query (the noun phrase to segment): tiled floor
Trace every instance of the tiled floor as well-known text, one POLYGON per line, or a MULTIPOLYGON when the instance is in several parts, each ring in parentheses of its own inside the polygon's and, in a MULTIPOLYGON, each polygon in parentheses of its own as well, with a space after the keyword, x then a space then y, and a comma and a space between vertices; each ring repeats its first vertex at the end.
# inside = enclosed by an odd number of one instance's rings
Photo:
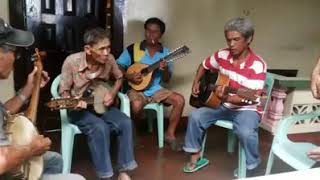
MULTIPOLYGON (((155 133, 151 134, 139 129, 139 142, 135 149, 136 159, 139 166, 132 174, 132 179, 139 180, 189 180, 193 179, 206 180, 210 180, 214 179, 221 180, 226 180, 233 179, 233 171, 237 166, 237 153, 228 154, 226 150, 227 144, 227 132, 225 129, 217 127, 211 127, 208 132, 207 144, 205 152, 205 156, 210 160, 209 166, 205 167, 200 171, 192 174, 184 174, 182 171, 182 167, 189 157, 183 152, 173 152, 167 147, 158 150, 157 143, 157 136, 155 133)), ((72 172, 81 174, 90 180, 94 180, 95 176, 90 158, 85 136, 81 135, 76 137, 73 162, 72 167, 72 172)), ((259 135, 260 137, 260 150, 263 162, 261 167, 265 168, 272 140, 272 135, 267 131, 260 129, 259 135)), ((311 133, 309 134, 289 136, 296 141, 309 141, 314 143, 320 145, 320 133, 311 133)), ((274 164, 272 173, 276 173, 294 170, 280 160, 276 159, 274 164)), ((54 144, 53 149, 58 150, 60 145, 59 139, 58 135, 49 135, 53 138, 54 144)), ((184 133, 184 126, 180 128, 179 136, 183 137, 184 133)))

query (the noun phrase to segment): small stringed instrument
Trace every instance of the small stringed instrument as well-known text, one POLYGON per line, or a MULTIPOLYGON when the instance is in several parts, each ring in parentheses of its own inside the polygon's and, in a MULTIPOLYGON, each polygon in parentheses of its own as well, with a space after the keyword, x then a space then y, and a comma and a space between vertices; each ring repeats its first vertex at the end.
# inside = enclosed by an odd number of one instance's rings
POLYGON ((160 60, 153 64, 149 65, 139 63, 135 63, 128 68, 127 70, 127 74, 140 73, 141 73, 142 77, 142 81, 140 84, 136 84, 129 81, 129 83, 128 81, 129 86, 138 91, 144 90, 144 89, 148 87, 152 79, 153 72, 158 68, 159 68, 161 60, 162 61, 166 61, 168 62, 176 60, 181 58, 185 56, 189 53, 190 53, 190 49, 186 46, 185 45, 171 52, 160 60))
MULTIPOLYGON (((24 114, 19 114, 13 115, 7 114, 6 119, 6 129, 10 140, 13 145, 23 145, 30 144, 34 136, 38 135, 38 132, 35 126, 37 114, 37 109, 39 100, 40 86, 42 74, 43 67, 42 63, 41 56, 45 56, 47 54, 44 52, 40 52, 36 47, 35 54, 31 57, 35 64, 33 65, 37 67, 37 71, 34 80, 34 86, 33 88, 29 106, 27 110, 24 114)), ((35 156, 23 163, 23 165, 19 168, 17 173, 16 171, 14 177, 19 179, 36 180, 40 179, 43 169, 43 156, 35 156)))
POLYGON ((80 101, 84 101, 89 105, 93 105, 94 107, 95 112, 99 114, 102 114, 108 110, 108 109, 105 105, 104 107, 103 101, 105 93, 109 91, 112 87, 105 83, 100 82, 95 85, 94 86, 93 96, 77 98, 56 98, 51 100, 50 102, 46 103, 46 106, 52 110, 66 109, 75 108, 78 104, 80 101))
MULTIPOLYGON (((215 94, 215 90, 217 86, 226 85, 230 84, 229 83, 229 78, 226 76, 222 74, 218 73, 217 76, 215 84, 208 82, 205 80, 200 80, 200 92, 198 96, 199 97, 190 96, 190 102, 189 100, 190 105, 198 108, 199 107, 206 106, 215 108, 219 106, 221 104, 221 100, 215 94)), ((228 86, 225 88, 226 94, 236 94, 241 97, 245 99, 245 101, 249 104, 255 104, 259 103, 261 104, 265 103, 266 97, 267 96, 264 96, 258 95, 256 90, 254 90, 246 88, 233 88, 228 86)))

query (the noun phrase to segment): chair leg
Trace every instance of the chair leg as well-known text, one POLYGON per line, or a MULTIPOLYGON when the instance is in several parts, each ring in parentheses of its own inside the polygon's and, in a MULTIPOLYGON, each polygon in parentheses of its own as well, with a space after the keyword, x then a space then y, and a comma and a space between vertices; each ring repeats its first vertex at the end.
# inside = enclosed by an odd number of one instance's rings
POLYGON ((267 164, 266 172, 265 175, 269 175, 271 173, 272 165, 273 167, 274 157, 274 153, 272 152, 272 148, 271 148, 267 164))
POLYGON ((159 148, 163 148, 164 144, 164 110, 162 105, 160 105, 158 110, 157 113, 157 117, 158 133, 158 138, 159 148))
POLYGON ((146 112, 148 127, 148 132, 152 133, 153 131, 153 119, 152 114, 148 109, 146 112))
POLYGON ((70 173, 71 169, 72 158, 73 152, 74 138, 75 134, 71 127, 70 129, 67 127, 62 129, 61 140, 61 149, 63 161, 63 174, 65 174, 70 173))
POLYGON ((244 149, 240 142, 240 140, 238 145, 239 147, 238 168, 238 178, 245 178, 246 176, 246 159, 244 149))
POLYGON ((233 132, 232 130, 228 130, 228 140, 227 149, 228 153, 234 153, 235 150, 236 136, 233 132))
POLYGON ((204 155, 205 145, 206 144, 207 132, 204 136, 203 140, 202 145, 200 156, 202 159, 204 155))

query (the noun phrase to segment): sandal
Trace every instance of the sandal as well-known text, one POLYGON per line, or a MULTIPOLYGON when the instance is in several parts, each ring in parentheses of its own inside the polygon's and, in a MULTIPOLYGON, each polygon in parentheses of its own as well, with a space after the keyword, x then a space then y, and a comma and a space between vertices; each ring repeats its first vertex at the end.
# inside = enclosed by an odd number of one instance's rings
POLYGON ((201 157, 203 158, 199 158, 197 162, 195 163, 190 162, 186 164, 183 168, 183 172, 188 173, 192 173, 197 171, 209 164, 209 160, 205 158, 201 157), (194 168, 191 168, 192 167, 194 168))

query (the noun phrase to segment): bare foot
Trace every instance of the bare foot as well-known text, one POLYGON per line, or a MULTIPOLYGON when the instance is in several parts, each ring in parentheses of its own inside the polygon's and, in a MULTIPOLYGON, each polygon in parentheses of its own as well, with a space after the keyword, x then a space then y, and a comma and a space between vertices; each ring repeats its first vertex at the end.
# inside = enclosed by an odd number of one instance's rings
POLYGON ((118 180, 131 180, 130 176, 125 172, 120 172, 119 177, 118 175, 118 180))

